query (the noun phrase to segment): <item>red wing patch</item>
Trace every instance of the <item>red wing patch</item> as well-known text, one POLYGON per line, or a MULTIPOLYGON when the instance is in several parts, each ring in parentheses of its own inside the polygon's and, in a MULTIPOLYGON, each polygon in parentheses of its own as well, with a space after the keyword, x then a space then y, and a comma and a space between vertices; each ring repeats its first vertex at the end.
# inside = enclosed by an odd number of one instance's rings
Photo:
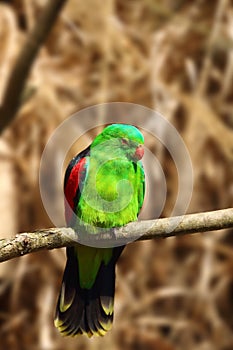
POLYGON ((75 164, 70 173, 64 190, 66 199, 65 202, 65 216, 67 224, 71 221, 75 207, 74 209, 75 203, 75 198, 80 185, 84 181, 86 173, 86 168, 87 158, 81 158, 79 162, 75 164))

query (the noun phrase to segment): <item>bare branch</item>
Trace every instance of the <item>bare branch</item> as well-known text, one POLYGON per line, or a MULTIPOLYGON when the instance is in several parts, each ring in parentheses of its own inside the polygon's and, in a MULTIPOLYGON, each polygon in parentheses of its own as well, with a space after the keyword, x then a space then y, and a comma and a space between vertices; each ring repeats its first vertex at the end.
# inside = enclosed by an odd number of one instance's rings
MULTIPOLYGON (((114 229, 110 234, 109 232, 99 235, 89 235, 87 242, 90 242, 90 236, 92 242, 98 240, 98 244, 101 241, 105 242, 111 238, 113 234, 118 243, 125 242, 125 237, 130 238, 131 241, 136 240, 144 240, 164 238, 201 232, 220 230, 226 228, 233 228, 233 208, 228 209, 187 215, 183 217, 178 217, 166 218, 155 220, 149 220, 134 222, 130 223, 123 227, 114 229), (171 227, 176 224, 177 225, 173 231, 171 231, 171 227)), ((0 262, 41 250, 59 248, 67 246, 72 246, 74 243, 74 236, 76 242, 81 240, 79 238, 79 233, 75 233, 73 229, 69 228, 52 228, 26 233, 22 233, 11 239, 0 239, 0 262)))
POLYGON ((1 107, 0 108, 0 134, 4 129, 14 118, 18 108, 19 108, 21 96, 32 65, 41 46, 46 39, 61 9, 67 0, 48 0, 43 11, 36 22, 32 32, 28 36, 11 72, 1 107))

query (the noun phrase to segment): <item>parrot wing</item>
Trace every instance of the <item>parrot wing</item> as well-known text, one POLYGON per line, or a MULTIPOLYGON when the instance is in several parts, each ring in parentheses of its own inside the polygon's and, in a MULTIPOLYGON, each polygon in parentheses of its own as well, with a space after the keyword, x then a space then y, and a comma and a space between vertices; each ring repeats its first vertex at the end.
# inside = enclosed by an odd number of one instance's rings
POLYGON ((137 171, 139 179, 138 184, 139 182, 138 189, 138 215, 142 207, 144 201, 145 191, 145 174, 143 166, 141 161, 140 160, 137 164, 137 171))
POLYGON ((79 201, 82 189, 86 178, 89 161, 90 150, 90 146, 89 146, 71 160, 67 168, 65 175, 64 185, 65 201, 65 215, 67 226, 74 226, 76 217, 75 213, 75 209, 79 201))

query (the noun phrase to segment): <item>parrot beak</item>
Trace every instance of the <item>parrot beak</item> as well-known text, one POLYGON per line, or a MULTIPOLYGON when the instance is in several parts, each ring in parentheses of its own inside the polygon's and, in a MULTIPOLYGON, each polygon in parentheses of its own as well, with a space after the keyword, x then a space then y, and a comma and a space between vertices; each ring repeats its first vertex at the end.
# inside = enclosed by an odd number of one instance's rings
POLYGON ((144 149, 142 145, 139 145, 136 149, 134 156, 136 160, 138 160, 142 159, 142 158, 144 154, 144 149))

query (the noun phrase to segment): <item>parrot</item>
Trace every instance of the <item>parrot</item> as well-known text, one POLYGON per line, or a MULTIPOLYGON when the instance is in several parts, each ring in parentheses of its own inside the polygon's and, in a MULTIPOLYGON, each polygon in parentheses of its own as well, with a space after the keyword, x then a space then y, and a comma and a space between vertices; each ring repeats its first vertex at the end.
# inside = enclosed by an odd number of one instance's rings
MULTIPOLYGON (((144 153, 144 137, 137 127, 126 124, 109 124, 96 136, 91 144, 72 159, 66 170, 64 180, 65 216, 67 226, 78 230, 79 225, 93 227, 92 235, 96 233, 95 228, 110 229, 123 226, 132 221, 136 221, 143 204, 145 191, 145 175, 142 160, 144 153)), ((63 336, 74 336, 85 334, 90 338, 94 335, 103 336, 111 329, 113 321, 114 298, 115 288, 115 265, 125 246, 104 247, 84 245, 76 242, 72 246, 66 248, 67 259, 56 309, 54 324, 63 336)))

